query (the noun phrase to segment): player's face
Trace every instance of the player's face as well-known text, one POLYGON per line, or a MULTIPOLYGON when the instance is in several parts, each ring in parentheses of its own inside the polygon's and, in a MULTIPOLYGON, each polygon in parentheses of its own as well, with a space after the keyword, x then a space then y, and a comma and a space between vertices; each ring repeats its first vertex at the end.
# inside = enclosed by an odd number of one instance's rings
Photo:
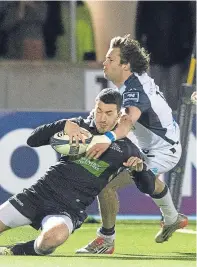
POLYGON ((106 104, 99 100, 96 102, 94 113, 94 118, 96 126, 97 129, 99 133, 104 133, 108 131, 112 130, 117 123, 120 115, 120 112, 117 111, 117 105, 115 104, 106 104))
POLYGON ((103 67, 104 77, 109 80, 113 82, 115 84, 122 82, 123 70, 123 66, 124 65, 120 64, 120 48, 110 48, 107 53, 106 55, 106 59, 103 63, 103 67))

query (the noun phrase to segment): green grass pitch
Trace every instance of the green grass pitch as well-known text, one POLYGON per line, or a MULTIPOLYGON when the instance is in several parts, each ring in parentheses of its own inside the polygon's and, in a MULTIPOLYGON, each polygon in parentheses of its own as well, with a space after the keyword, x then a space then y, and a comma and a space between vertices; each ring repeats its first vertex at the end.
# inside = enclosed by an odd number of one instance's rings
MULTIPOLYGON (((127 222, 118 222, 116 228, 116 247, 114 255, 75 255, 75 250, 85 245, 95 237, 95 232, 99 225, 100 224, 85 224, 71 236, 67 242, 56 250, 52 255, 43 257, 21 256, 0 256, 0 267, 87 267, 159 267, 191 267, 196 266, 196 235, 176 232, 170 240, 162 244, 156 244, 154 240, 155 235, 159 229, 159 225, 158 222, 146 222, 131 221, 127 222)), ((33 239, 37 236, 37 232, 30 227, 26 226, 8 231, 0 236, 0 246, 33 239)), ((188 228, 196 231, 194 222, 188 228)))

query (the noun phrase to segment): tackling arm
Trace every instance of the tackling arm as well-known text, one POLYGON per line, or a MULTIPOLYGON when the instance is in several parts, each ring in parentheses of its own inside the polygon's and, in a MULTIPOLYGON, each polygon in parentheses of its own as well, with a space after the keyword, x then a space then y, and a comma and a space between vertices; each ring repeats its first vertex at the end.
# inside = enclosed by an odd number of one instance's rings
POLYGON ((120 139, 126 137, 130 131, 131 131, 135 124, 137 122, 141 115, 141 112, 139 108, 133 106, 128 108, 127 107, 128 112, 127 115, 123 115, 117 127, 114 131, 116 138, 116 139, 120 139))
POLYGON ((126 113, 129 115, 123 115, 120 122, 117 127, 114 131, 109 131, 102 135, 93 137, 93 138, 88 148, 86 153, 87 157, 96 159, 100 157, 109 147, 112 142, 118 139, 120 139, 126 137, 129 132, 141 115, 141 110, 134 106, 132 107, 127 108, 128 112, 126 113))

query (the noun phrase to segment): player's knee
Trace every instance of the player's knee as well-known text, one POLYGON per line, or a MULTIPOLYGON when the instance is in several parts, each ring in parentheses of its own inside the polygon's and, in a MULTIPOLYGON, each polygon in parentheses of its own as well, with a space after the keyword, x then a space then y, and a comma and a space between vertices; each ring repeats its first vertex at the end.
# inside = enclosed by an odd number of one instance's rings
POLYGON ((40 249, 45 250, 50 250, 59 246, 65 242, 69 235, 69 231, 67 226, 65 225, 67 224, 62 224, 55 226, 48 230, 43 232, 41 235, 42 235, 42 242, 40 242, 40 249))
POLYGON ((133 172, 134 180, 135 183, 138 189, 142 192, 146 194, 152 195, 154 193, 155 189, 155 180, 156 178, 154 174, 149 170, 147 171, 137 172, 133 172))

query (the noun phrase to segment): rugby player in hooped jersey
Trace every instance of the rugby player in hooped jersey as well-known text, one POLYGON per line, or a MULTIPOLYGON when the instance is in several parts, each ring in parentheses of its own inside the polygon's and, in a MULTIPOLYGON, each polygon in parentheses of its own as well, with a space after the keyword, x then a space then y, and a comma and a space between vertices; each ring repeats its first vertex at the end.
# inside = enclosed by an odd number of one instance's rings
MULTIPOLYGON (((168 239, 176 229, 185 227, 188 223, 187 217, 178 213, 173 204, 170 192, 166 184, 159 179, 159 175, 167 172, 173 168, 179 161, 181 154, 181 149, 179 127, 172 117, 172 111, 154 81, 147 73, 149 65, 149 56, 136 40, 132 40, 129 35, 122 37, 116 37, 111 40, 110 47, 106 55, 106 59, 103 64, 104 76, 115 84, 121 93, 123 99, 123 103, 122 107, 125 108, 127 114, 122 116, 121 120, 117 128, 106 135, 103 135, 103 142, 100 137, 100 143, 94 145, 88 152, 89 158, 99 158, 115 140, 127 136, 131 129, 137 138, 139 147, 143 150, 146 166, 156 175, 156 179, 135 181, 136 185, 141 192, 148 194, 160 209, 162 213, 164 220, 162 227, 154 239, 158 243, 162 243, 168 239)), ((115 225, 116 216, 119 207, 118 200, 115 190, 119 187, 123 187, 124 179, 119 179, 116 188, 110 187, 110 183, 99 195, 99 203, 103 226, 97 232, 98 237, 86 246, 76 251, 79 253, 111 253, 114 251, 115 225)), ((69 130, 69 123, 67 131, 72 139, 73 132, 80 137, 80 131, 79 127, 71 122, 71 127, 69 130)), ((132 160, 127 165, 133 165, 132 160)))
MULTIPOLYGON (((64 243, 75 229, 79 228, 87 216, 85 211, 86 207, 90 205, 99 193, 109 182, 113 184, 113 177, 115 177, 129 157, 132 156, 136 164, 136 171, 132 169, 133 177, 139 179, 143 176, 147 177, 154 176, 151 172, 145 170, 145 166, 142 161, 139 150, 128 138, 124 138, 114 142, 104 155, 97 160, 90 160, 84 156, 77 159, 72 159, 65 156, 61 157, 58 163, 50 167, 48 171, 34 184, 30 187, 15 195, 0 206, 0 233, 15 227, 26 225, 31 225, 36 229, 43 229, 37 238, 28 242, 6 247, 0 247, 0 255, 46 255, 51 253, 59 246, 64 243)), ((108 88, 99 93, 96 100, 93 118, 86 119, 78 118, 72 120, 93 134, 95 139, 99 139, 99 136, 106 132, 113 130, 116 126, 119 119, 122 100, 120 93, 116 90, 108 88)), ((27 144, 32 147, 37 147, 49 144, 50 139, 56 132, 66 130, 67 120, 61 120, 53 123, 40 126, 36 128, 28 139, 27 144)))

